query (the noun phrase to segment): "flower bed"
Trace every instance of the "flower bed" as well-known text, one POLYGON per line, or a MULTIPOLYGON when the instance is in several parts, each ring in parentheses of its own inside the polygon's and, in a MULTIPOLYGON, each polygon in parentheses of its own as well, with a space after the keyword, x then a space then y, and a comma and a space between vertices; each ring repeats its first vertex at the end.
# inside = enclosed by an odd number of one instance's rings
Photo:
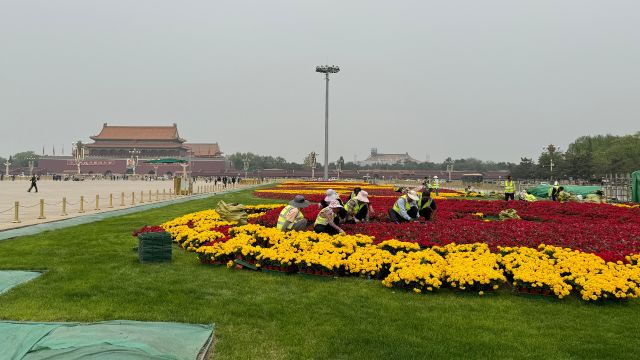
MULTIPOLYGON (((384 193, 392 190, 379 188, 379 195, 370 196, 372 206, 377 210, 369 224, 340 225, 350 234, 333 236, 306 231, 284 233, 274 228, 283 204, 264 205, 251 207, 252 223, 244 226, 222 221, 216 211, 208 210, 182 216, 161 225, 185 249, 196 252, 203 263, 234 265, 234 261, 244 261, 259 269, 319 276, 356 276, 381 280, 383 285, 421 293, 447 288, 484 294, 507 284, 521 292, 548 295, 561 298, 574 293, 589 302, 640 297, 640 209, 633 206, 613 206, 602 204, 510 201, 483 201, 452 199, 437 200, 438 212, 434 221, 397 224, 386 219, 386 209, 392 206, 399 193, 389 197, 384 193), (501 213, 516 214, 520 217, 498 221, 501 213)), ((312 222, 320 209, 313 205, 303 209, 303 215, 312 222)), ((324 187, 313 184, 316 190, 324 191, 324 187)), ((294 189, 303 185, 293 184, 294 189)))

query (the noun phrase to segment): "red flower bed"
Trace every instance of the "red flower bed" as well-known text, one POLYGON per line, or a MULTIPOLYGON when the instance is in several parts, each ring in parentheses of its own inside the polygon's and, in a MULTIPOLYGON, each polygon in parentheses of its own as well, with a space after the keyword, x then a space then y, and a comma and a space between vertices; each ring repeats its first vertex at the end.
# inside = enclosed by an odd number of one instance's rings
POLYGON ((135 237, 143 233, 154 232, 165 232, 165 231, 162 227, 158 226, 145 226, 131 234, 135 237))
MULTIPOLYGON (((341 226, 346 232, 352 234, 359 233, 374 236, 377 242, 393 238, 405 241, 416 242, 423 246, 441 245, 453 242, 458 243, 485 242, 494 249, 498 246, 521 246, 536 247, 541 244, 555 245, 597 254, 607 261, 623 260, 625 255, 640 252, 640 208, 630 209, 601 204, 577 203, 564 203, 545 201, 536 202, 512 201, 437 200, 438 212, 435 220, 428 222, 397 224, 389 222, 386 212, 394 204, 395 198, 378 198, 372 197, 371 202, 376 212, 372 218, 372 222, 365 224, 349 224, 341 226), (480 212, 489 217, 496 217, 504 209, 515 209, 522 220, 491 221, 487 222, 472 214, 480 212)), ((275 226, 281 208, 269 211, 254 222, 267 226, 275 226)), ((303 210, 303 214, 312 224, 319 210, 315 204, 303 210)))

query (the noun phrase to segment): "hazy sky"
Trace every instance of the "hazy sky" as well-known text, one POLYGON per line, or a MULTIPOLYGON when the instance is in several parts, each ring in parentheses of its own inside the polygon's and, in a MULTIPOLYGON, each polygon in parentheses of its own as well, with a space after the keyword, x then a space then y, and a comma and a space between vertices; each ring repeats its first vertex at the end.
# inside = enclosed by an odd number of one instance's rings
POLYGON ((323 156, 324 130, 324 83, 322 75, 314 72, 316 64, 338 64, 343 71, 332 77, 330 88, 330 158, 364 159, 373 146, 383 153, 408 153, 420 160, 442 161, 445 157, 469 157, 518 162, 520 156, 537 156, 545 144, 554 143, 564 149, 576 137, 589 134, 625 134, 640 131, 640 1, 586 0, 350 1, 280 1, 40 0, 0 0, 0 156, 26 149, 59 151, 63 143, 68 154, 71 141, 97 134, 105 122, 116 125, 169 125, 177 122, 181 136, 192 142, 218 142, 225 153, 244 151, 282 156, 299 162, 312 149, 323 156))

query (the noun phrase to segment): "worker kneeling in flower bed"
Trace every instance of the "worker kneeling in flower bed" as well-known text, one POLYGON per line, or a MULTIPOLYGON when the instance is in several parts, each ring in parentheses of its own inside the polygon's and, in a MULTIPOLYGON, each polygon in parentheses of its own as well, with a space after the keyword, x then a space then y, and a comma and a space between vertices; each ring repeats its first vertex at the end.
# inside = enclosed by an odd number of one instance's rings
POLYGON ((413 221, 417 221, 419 217, 419 210, 417 202, 419 198, 417 194, 414 190, 410 190, 405 194, 399 197, 392 207, 388 212, 389 218, 396 223, 413 221))
POLYGON ((435 217, 435 213, 437 208, 435 200, 431 196, 431 190, 426 190, 419 195, 418 207, 419 209, 419 216, 424 217, 427 221, 435 217))
POLYGON ((370 206, 367 192, 361 189, 354 198, 353 196, 344 206, 347 213, 347 223, 369 222, 369 213, 373 210, 370 206))
POLYGON ((332 200, 328 206, 324 208, 318 213, 314 226, 314 231, 317 233, 326 233, 332 235, 345 233, 343 230, 335 224, 335 218, 340 211, 343 210, 343 206, 336 200, 332 200))
POLYGON ((290 201, 288 205, 283 208, 279 215, 276 228, 283 231, 295 230, 300 231, 305 230, 307 226, 307 221, 302 213, 300 209, 308 207, 311 204, 301 195, 296 195, 293 200, 290 201))

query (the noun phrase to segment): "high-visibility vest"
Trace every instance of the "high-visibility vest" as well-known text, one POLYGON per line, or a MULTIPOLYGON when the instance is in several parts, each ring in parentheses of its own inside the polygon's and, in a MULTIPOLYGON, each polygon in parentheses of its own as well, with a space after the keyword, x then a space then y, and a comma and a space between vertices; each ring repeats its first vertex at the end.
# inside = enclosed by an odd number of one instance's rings
POLYGON ((430 207, 433 201, 433 198, 429 197, 429 198, 426 203, 422 204, 422 199, 423 201, 422 194, 420 194, 419 197, 420 197, 419 202, 423 205, 420 208, 420 210, 430 207))
POLYGON ((366 204, 367 203, 360 203, 357 199, 353 198, 352 198, 344 206, 347 211, 352 210, 353 213, 357 214, 366 204))
POLYGON ((330 211, 330 216, 334 219, 336 215, 333 211, 333 209, 326 207, 319 212, 317 217, 316 218, 314 225, 327 225, 329 224, 329 220, 324 216, 323 212, 327 212, 330 211))
POLYGON ((515 187, 512 179, 511 181, 507 180, 506 180, 504 186, 505 184, 505 193, 514 193, 515 191, 515 187))
POLYGON ((439 179, 434 179, 433 182, 432 188, 435 189, 439 189, 439 179))
POLYGON ((404 195, 403 194, 394 204, 393 209, 396 213, 400 214, 400 208, 398 204, 398 202, 400 198, 404 198, 405 200, 405 210, 408 211, 411 209, 411 205, 409 201, 408 196, 404 195))
POLYGON ((357 194, 354 192, 353 191, 350 195, 350 198, 348 199, 352 199, 356 198, 357 194))
MULTIPOLYGON (((291 209, 296 209, 296 208, 290 205, 286 205, 280 213, 278 219, 277 223, 276 228, 280 230, 284 230, 283 228, 284 224, 287 220, 286 216, 291 209)), ((304 219, 304 216, 300 210, 298 208, 298 213, 297 213, 295 221, 297 222, 298 221, 304 219)), ((286 230, 288 230, 292 229, 293 225, 293 223, 289 223, 286 230)))
POLYGON ((555 188, 556 192, 557 193, 558 188, 559 190, 559 184, 558 186, 554 185, 555 186, 550 186, 548 192, 548 196, 551 197, 555 188))

